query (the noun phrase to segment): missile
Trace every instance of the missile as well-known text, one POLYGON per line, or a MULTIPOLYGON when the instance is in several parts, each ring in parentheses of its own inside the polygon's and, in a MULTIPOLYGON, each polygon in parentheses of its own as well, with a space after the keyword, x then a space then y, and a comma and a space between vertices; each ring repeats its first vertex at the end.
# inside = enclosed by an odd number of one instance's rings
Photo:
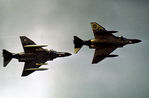
POLYGON ((106 34, 113 33, 117 33, 119 31, 100 31, 99 35, 100 34, 102 33, 105 34, 108 33, 106 34))
POLYGON ((36 65, 48 65, 48 63, 36 63, 36 65))
POLYGON ((30 48, 35 48, 46 47, 48 45, 26 45, 23 47, 30 48))
POLYGON ((28 71, 39 71, 48 70, 48 68, 29 68, 24 70, 28 71))
POLYGON ((113 55, 115 54, 111 55, 102 55, 98 57, 117 57, 119 55, 113 55))

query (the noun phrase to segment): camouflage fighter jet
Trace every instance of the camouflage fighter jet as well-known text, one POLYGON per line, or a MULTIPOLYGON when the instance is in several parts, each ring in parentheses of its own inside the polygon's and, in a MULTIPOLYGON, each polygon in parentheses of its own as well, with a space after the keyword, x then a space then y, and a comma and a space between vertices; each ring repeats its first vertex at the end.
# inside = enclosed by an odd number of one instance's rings
POLYGON ((95 37, 95 39, 91 40, 86 40, 86 41, 81 39, 76 36, 74 36, 74 42, 73 40, 74 46, 74 52, 77 53, 83 45, 86 45, 90 47, 88 48, 92 48, 95 49, 94 58, 93 56, 92 64, 95 64, 103 60, 104 58, 109 57, 115 57, 119 55, 110 55, 110 53, 114 51, 116 48, 123 47, 124 45, 137 43, 141 42, 141 40, 135 39, 129 39, 122 37, 117 37, 112 34, 112 33, 116 33, 118 31, 107 31, 106 29, 95 22, 91 22, 91 26, 95 37))
POLYGON ((22 43, 23 49, 24 47, 24 52, 18 53, 17 54, 13 53, 10 52, 4 49, 3 49, 4 65, 2 66, 6 67, 9 62, 10 62, 12 58, 18 59, 19 62, 25 62, 25 65, 23 71, 22 76, 26 76, 34 72, 35 71, 40 71, 49 69, 47 68, 38 68, 42 65, 47 65, 46 61, 50 61, 58 57, 63 57, 70 56, 71 54, 67 52, 57 52, 53 50, 48 50, 41 47, 45 47, 48 45, 36 45, 34 41, 31 40, 25 36, 20 36, 20 38, 22 43))

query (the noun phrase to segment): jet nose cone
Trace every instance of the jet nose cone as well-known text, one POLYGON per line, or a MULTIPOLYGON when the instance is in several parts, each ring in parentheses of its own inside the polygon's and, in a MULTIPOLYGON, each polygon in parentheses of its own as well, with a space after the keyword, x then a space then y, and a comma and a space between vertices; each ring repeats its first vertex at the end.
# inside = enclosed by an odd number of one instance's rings
POLYGON ((73 54, 69 53, 67 53, 66 51, 65 56, 69 56, 73 54))
POLYGON ((137 43, 141 42, 141 40, 136 39, 131 41, 133 42, 131 43, 137 43))
POLYGON ((131 40, 130 39, 129 43, 132 44, 141 42, 141 40, 135 39, 131 40))
POLYGON ((141 42, 141 40, 136 40, 136 44, 137 43, 141 42))

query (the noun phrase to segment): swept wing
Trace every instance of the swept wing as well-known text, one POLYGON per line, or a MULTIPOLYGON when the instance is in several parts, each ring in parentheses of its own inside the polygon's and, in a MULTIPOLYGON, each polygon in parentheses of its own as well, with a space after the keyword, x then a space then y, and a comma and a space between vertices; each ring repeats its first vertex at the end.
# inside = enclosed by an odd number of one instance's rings
MULTIPOLYGON (((103 27, 95 22, 91 22, 91 26, 95 37, 95 39, 100 40, 106 40, 104 39, 108 40, 112 40, 114 36, 113 35, 112 33, 114 32, 114 33, 117 31, 108 31, 103 27)), ((118 47, 114 46, 97 46, 96 48, 95 46, 95 51, 92 63, 93 64, 100 62, 102 60, 107 56, 118 47)))
POLYGON ((39 68, 41 65, 45 65, 47 63, 44 63, 48 60, 42 60, 40 61, 29 61, 25 62, 24 68, 23 71, 22 76, 26 76, 34 72, 35 71, 39 71, 37 70, 41 71, 39 70, 45 70, 47 69, 39 68))
POLYGON ((95 22, 91 22, 91 26, 94 34, 95 39, 103 39, 111 37, 115 37, 111 34, 113 33, 116 33, 118 31, 108 31, 103 27, 95 22))
POLYGON ((36 43, 30 39, 25 36, 20 36, 20 39, 25 53, 35 52, 40 51, 47 51, 41 47, 44 47, 48 45, 36 45, 36 43))
POLYGON ((95 51, 93 59, 92 64, 95 64, 101 61, 105 58, 118 47, 114 46, 105 46, 107 47, 103 46, 99 46, 99 47, 95 49, 95 51))
MULTIPOLYGON (((20 37, 25 54, 26 53, 31 53, 41 51, 47 51, 41 47, 45 47, 47 45, 36 45, 36 43, 25 36, 20 36, 20 37)), ((24 67, 23 71, 22 76, 26 76, 34 72, 34 71, 43 70, 45 69, 41 68, 43 69, 39 68, 40 66, 45 64, 45 62, 49 59, 43 58, 39 59, 41 60, 26 61, 24 67)))

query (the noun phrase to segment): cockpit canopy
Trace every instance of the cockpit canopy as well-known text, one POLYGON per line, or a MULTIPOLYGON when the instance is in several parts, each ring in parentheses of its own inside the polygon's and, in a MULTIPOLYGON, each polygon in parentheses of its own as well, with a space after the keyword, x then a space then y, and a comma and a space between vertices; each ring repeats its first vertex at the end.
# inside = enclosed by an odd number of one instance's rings
POLYGON ((128 39, 122 36, 118 38, 122 40, 126 40, 128 39))
POLYGON ((52 49, 51 50, 50 48, 49 53, 53 54, 56 54, 57 52, 52 49))

